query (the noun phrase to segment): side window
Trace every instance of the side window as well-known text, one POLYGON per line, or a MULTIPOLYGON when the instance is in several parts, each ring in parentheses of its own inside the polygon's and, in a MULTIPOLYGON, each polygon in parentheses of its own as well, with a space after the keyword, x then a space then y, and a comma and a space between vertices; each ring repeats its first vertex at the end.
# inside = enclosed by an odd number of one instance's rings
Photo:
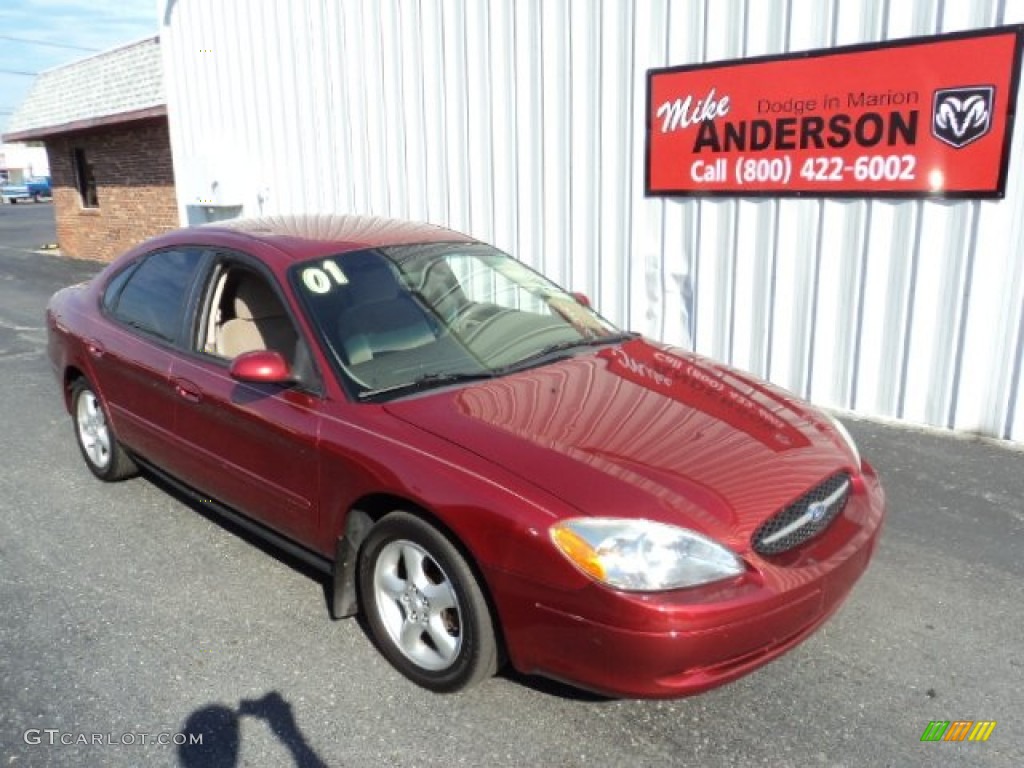
POLYGON ((102 303, 104 309, 108 312, 112 313, 120 296, 121 291, 136 267, 138 263, 134 263, 121 271, 109 282, 104 292, 102 303))
MULTIPOLYGON (((110 305, 104 300, 112 314, 120 321, 169 341, 174 341, 177 337, 189 288, 200 262, 201 254, 199 250, 169 250, 151 254, 129 274, 114 301, 110 305)), ((107 289, 111 295, 121 281, 118 275, 107 289)))
POLYGON ((82 207, 87 208, 99 208, 99 201, 97 187, 92 164, 86 157, 85 149, 75 148, 72 154, 75 181, 82 207))
POLYGON ((217 275, 209 298, 210 310, 207 314, 208 320, 200 345, 202 351, 228 360, 246 352, 268 350, 278 351, 291 366, 296 364, 299 341, 298 333, 281 300, 266 279, 255 271, 234 265, 229 265, 217 275))

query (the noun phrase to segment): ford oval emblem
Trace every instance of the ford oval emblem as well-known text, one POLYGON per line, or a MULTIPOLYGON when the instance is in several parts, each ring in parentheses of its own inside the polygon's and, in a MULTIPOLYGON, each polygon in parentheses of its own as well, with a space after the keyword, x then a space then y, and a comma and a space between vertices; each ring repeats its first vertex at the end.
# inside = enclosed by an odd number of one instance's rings
POLYGON ((820 501, 809 504, 807 511, 811 522, 816 523, 820 522, 825 516, 828 510, 827 503, 820 501))

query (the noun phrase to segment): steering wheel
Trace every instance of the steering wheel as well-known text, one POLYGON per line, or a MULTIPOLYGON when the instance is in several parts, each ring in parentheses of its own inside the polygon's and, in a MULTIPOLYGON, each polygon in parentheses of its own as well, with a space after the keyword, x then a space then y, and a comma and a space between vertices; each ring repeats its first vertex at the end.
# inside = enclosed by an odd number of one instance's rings
POLYGON ((452 321, 451 326, 454 331, 461 335, 467 335, 475 330, 489 319, 502 311, 501 307, 492 304, 474 303, 466 305, 457 311, 452 321))

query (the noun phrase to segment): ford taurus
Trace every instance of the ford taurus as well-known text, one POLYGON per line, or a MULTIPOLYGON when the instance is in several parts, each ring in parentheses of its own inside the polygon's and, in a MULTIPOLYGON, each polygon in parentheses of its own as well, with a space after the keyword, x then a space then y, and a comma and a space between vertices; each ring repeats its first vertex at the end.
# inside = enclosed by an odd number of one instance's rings
POLYGON ((48 306, 49 352, 86 466, 101 480, 116 481, 145 468, 324 572, 334 617, 363 613, 377 647, 402 674, 428 689, 445 692, 463 689, 494 674, 504 664, 610 695, 674 698, 735 680, 799 644, 835 612, 865 570, 882 528, 885 503, 877 475, 839 422, 776 387, 703 357, 619 330, 576 296, 487 244, 447 229, 377 218, 309 216, 244 220, 168 233, 127 252, 91 281, 56 293, 48 306))

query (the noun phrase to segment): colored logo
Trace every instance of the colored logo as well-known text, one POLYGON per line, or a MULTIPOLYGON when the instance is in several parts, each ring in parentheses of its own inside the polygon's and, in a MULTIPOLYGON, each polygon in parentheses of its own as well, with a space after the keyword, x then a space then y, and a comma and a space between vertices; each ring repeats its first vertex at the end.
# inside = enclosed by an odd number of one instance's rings
POLYGON ((925 729, 919 741, 926 742, 944 741, 955 742, 972 741, 983 742, 989 739, 997 723, 996 721, 931 721, 925 729))
POLYGON ((974 86, 949 89, 942 89, 934 91, 932 133, 939 140, 959 150, 989 133, 992 121, 992 110, 995 89, 991 86, 974 86))

